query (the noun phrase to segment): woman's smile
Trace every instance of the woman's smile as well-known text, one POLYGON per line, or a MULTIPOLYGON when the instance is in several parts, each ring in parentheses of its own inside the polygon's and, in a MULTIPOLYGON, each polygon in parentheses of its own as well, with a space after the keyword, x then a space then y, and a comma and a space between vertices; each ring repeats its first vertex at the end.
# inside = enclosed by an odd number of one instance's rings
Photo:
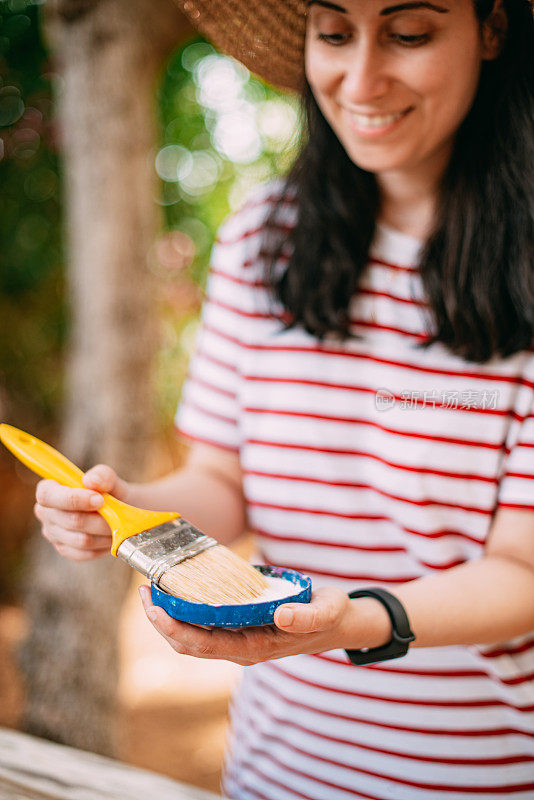
POLYGON ((389 113, 380 112, 368 113, 354 112, 344 108, 342 112, 346 125, 357 134, 368 139, 373 139, 381 137, 399 129, 402 123, 414 108, 411 106, 403 110, 389 113))

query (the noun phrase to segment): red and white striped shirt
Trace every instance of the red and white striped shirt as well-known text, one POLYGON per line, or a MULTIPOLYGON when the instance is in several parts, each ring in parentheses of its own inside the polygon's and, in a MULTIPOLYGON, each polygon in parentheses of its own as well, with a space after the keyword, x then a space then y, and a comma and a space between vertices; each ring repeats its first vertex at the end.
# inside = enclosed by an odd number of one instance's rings
MULTIPOLYGON (((263 562, 295 568, 311 575, 315 587, 331 583, 348 590, 371 585, 394 585, 480 557, 497 506, 534 509, 534 351, 526 351, 481 365, 453 356, 439 343, 422 352, 413 346, 425 336, 425 303, 418 269, 419 241, 380 225, 358 291, 351 304, 352 330, 363 337, 342 343, 331 338, 322 344, 301 329, 282 330, 281 309, 268 297, 259 249, 262 225, 280 185, 265 185, 222 225, 215 248, 197 346, 176 418, 182 434, 240 452, 249 524, 256 531, 258 551, 263 562)), ((359 668, 350 664, 343 650, 297 656, 248 667, 234 701, 224 790, 239 800, 430 800, 508 797, 521 800, 534 797, 534 635, 491 646, 414 648, 402 659, 359 668)), ((290 202, 284 206, 283 226, 294 225, 296 209, 290 202)))

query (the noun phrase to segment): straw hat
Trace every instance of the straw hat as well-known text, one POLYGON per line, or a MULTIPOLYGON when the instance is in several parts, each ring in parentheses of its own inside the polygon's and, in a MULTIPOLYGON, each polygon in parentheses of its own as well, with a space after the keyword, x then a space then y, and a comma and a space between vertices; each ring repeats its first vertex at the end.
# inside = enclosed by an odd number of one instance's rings
POLYGON ((214 0, 175 0, 199 31, 209 39, 222 51, 236 58, 252 71, 277 87, 300 92, 304 82, 304 49, 307 0, 225 0, 221 2, 214 0))

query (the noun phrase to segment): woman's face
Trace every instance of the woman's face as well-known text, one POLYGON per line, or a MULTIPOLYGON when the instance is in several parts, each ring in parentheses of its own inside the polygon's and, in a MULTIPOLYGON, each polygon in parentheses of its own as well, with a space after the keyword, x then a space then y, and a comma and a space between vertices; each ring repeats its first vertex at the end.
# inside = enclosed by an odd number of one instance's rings
POLYGON ((308 11, 305 58, 307 78, 319 106, 353 162, 364 169, 376 173, 419 170, 426 165, 430 168, 448 159, 454 135, 472 104, 477 87, 482 59, 490 56, 483 42, 473 0, 434 0, 430 2, 394 0, 336 0, 336 4, 320 0, 311 0, 308 11))

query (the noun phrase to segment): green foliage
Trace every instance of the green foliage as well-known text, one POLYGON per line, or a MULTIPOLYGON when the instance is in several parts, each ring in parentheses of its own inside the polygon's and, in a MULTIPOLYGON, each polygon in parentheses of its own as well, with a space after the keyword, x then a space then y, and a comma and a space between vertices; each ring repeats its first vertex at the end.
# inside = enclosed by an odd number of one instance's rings
POLYGON ((12 410, 19 417, 33 419, 37 425, 54 420, 61 392, 61 356, 65 326, 60 229, 60 182, 58 158, 54 147, 50 66, 39 34, 38 5, 30 0, 0 0, 0 264, 0 376, 12 410))

